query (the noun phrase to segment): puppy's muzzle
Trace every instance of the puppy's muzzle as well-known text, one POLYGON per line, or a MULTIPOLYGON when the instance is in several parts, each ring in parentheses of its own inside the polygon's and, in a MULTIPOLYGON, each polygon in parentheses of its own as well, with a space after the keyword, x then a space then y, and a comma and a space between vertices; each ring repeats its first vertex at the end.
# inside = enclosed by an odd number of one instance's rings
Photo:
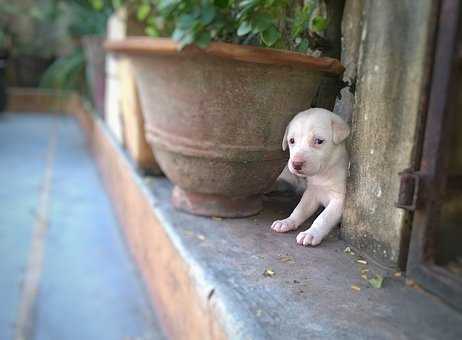
POLYGON ((304 164, 304 162, 302 161, 292 161, 292 166, 295 170, 299 171, 303 169, 302 168, 304 164))

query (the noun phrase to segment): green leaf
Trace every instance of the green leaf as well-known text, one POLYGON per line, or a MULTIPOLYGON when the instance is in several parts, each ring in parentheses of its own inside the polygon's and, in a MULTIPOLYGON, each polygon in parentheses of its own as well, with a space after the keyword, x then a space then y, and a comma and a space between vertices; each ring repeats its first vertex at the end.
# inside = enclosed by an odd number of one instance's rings
POLYGON ((215 8, 211 6, 207 6, 202 9, 201 18, 201 20, 204 25, 207 25, 211 23, 215 17, 215 12, 216 14, 215 8))
POLYGON ((243 21, 240 25, 238 29, 237 34, 238 36, 242 36, 248 34, 252 29, 252 27, 250 23, 246 21, 243 21))
POLYGON ((185 31, 181 29, 177 28, 176 28, 173 33, 172 32, 171 38, 176 41, 180 41, 183 37, 185 35, 185 31))
POLYGON ((123 0, 112 0, 112 4, 113 8, 118 9, 123 6, 123 0))
POLYGON ((90 3, 95 10, 99 11, 103 9, 104 5, 104 1, 102 0, 90 0, 90 3))
POLYGON ((255 17, 252 21, 253 33, 260 33, 266 30, 272 25, 273 19, 268 15, 264 14, 260 14, 255 17))
POLYGON ((190 14, 187 14, 180 16, 177 22, 177 27, 181 28, 182 29, 187 29, 191 27, 195 22, 196 21, 194 16, 190 14))
POLYGON ((143 21, 146 19, 149 14, 151 9, 149 4, 147 3, 141 3, 137 9, 137 13, 136 15, 138 20, 143 21))
POLYGON ((275 44, 281 36, 280 32, 277 29, 274 25, 271 25, 268 29, 261 33, 260 36, 265 45, 269 47, 275 44))
POLYGON ((306 53, 308 51, 309 47, 309 43, 308 39, 301 39, 301 40, 297 47, 297 51, 299 52, 306 53))
POLYGON ((193 43, 194 39, 194 36, 192 32, 185 32, 185 33, 181 39, 179 40, 180 46, 180 48, 182 48, 189 44, 193 43))
POLYGON ((211 36, 210 32, 206 31, 204 31, 196 38, 195 43, 198 47, 202 48, 206 48, 209 44, 211 40, 211 36))
POLYGON ((383 283, 384 278, 382 276, 378 275, 376 275, 376 276, 368 280, 369 284, 374 288, 381 288, 383 283))
POLYGON ((313 18, 312 23, 313 30, 317 32, 321 32, 325 30, 327 28, 328 24, 327 18, 319 16, 315 16, 317 17, 313 18))
POLYGON ((148 36, 155 37, 159 37, 160 35, 159 31, 153 26, 147 26, 145 30, 145 32, 148 36))
POLYGON ((215 0, 214 3, 217 7, 221 8, 225 8, 228 7, 229 4, 229 0, 215 0))

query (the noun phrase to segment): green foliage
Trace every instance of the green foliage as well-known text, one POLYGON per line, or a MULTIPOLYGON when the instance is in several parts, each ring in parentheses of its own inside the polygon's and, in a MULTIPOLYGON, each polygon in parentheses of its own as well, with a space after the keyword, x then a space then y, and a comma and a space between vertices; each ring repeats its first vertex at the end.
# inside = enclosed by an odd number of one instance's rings
MULTIPOLYGON (((57 0, 63 7, 65 12, 69 13, 69 21, 67 28, 69 35, 75 38, 91 35, 104 35, 106 31, 107 21, 116 8, 123 4, 123 0, 57 0)), ((85 86, 85 66, 86 66, 84 54, 80 47, 76 47, 69 54, 60 57, 55 60, 46 71, 41 80, 40 87, 47 88, 52 88, 64 90, 82 90, 85 86)))
POLYGON ((298 0, 125 0, 124 4, 135 9, 136 17, 146 25, 146 33, 151 36, 170 36, 183 46, 191 44, 204 48, 212 41, 223 41, 261 46, 281 48, 306 52, 309 48, 313 48, 312 39, 313 35, 319 35, 327 28, 328 22, 327 18, 318 15, 319 0, 302 1, 298 0))
POLYGON ((78 37, 88 35, 105 35, 107 22, 116 5, 123 0, 116 1, 104 0, 59 0, 66 8, 70 15, 70 22, 68 26, 69 34, 74 37, 78 37))
POLYGON ((64 90, 80 90, 84 83, 83 83, 85 72, 85 59, 84 54, 81 48, 76 48, 70 55, 59 58, 48 68, 42 77, 40 87, 45 88, 52 88, 64 90))

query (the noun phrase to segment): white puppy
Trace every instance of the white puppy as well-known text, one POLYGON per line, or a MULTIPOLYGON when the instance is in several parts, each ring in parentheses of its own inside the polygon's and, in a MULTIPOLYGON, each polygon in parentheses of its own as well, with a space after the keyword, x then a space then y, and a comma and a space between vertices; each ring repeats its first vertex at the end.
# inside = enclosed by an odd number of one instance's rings
POLYGON ((286 129, 282 144, 283 151, 289 146, 290 156, 288 163, 288 169, 294 175, 305 179, 306 187, 300 202, 287 219, 274 221, 271 227, 275 232, 286 232, 296 229, 318 209, 321 205, 325 207, 321 214, 317 217, 309 229, 299 233, 296 239, 298 244, 306 246, 317 246, 327 234, 340 222, 343 210, 345 196, 348 155, 344 143, 350 132, 348 125, 337 115, 327 110, 319 108, 313 108, 297 114, 289 124, 286 129))

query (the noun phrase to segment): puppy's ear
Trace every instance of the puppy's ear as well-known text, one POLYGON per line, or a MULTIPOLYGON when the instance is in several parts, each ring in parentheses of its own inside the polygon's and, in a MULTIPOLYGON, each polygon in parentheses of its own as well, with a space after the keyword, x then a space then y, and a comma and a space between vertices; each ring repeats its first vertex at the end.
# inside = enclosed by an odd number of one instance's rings
POLYGON ((350 129, 347 123, 339 116, 335 114, 332 114, 332 122, 333 140, 334 144, 339 144, 343 142, 349 135, 350 133, 350 129))
POLYGON ((287 126, 285 130, 284 136, 282 142, 282 150, 285 151, 287 149, 288 145, 287 137, 289 128, 289 126, 287 126))

